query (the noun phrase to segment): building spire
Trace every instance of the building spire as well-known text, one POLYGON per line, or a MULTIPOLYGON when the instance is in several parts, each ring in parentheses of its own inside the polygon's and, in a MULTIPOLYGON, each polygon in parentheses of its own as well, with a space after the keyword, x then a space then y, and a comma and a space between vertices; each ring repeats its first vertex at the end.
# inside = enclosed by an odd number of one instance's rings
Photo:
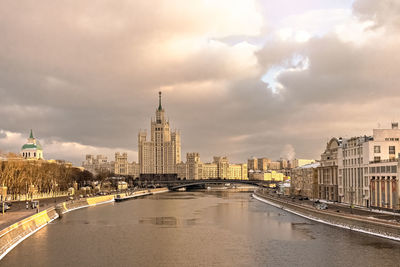
POLYGON ((34 139, 32 129, 30 131, 30 136, 29 137, 30 139, 34 139))
POLYGON ((162 110, 161 99, 161 94, 162 94, 160 90, 159 93, 159 105, 158 110, 161 111, 162 110))

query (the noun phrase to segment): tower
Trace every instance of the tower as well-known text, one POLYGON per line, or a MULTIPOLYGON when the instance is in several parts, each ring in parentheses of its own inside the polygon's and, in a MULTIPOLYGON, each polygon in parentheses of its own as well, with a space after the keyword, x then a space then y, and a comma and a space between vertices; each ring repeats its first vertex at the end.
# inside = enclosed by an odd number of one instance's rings
POLYGON ((20 155, 25 159, 43 159, 43 150, 41 145, 39 141, 34 138, 32 129, 31 128, 29 138, 27 139, 27 143, 22 146, 20 155))
POLYGON ((159 100, 158 107, 156 110, 155 119, 151 119, 151 127, 150 140, 147 140, 147 133, 141 130, 138 135, 138 145, 139 157, 140 173, 147 174, 173 174, 177 172, 175 165, 181 161, 181 156, 180 133, 176 131, 171 132, 169 121, 165 118, 165 111, 162 106, 162 96, 160 91, 159 93, 159 100))

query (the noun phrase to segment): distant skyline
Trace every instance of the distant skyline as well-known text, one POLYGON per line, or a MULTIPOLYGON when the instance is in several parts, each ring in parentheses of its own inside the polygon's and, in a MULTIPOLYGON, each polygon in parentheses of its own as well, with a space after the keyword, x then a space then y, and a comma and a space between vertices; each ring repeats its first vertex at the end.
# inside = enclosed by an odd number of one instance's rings
POLYGON ((42 145, 45 159, 65 159, 79 165, 86 154, 106 154, 111 161, 115 152, 127 152, 130 161, 137 160, 137 134, 140 129, 150 129, 150 120, 158 105, 158 91, 163 91, 163 105, 172 127, 181 130, 183 161, 187 152, 199 152, 202 161, 211 161, 213 155, 227 155, 231 162, 244 162, 250 157, 266 156, 275 159, 289 155, 299 158, 319 158, 330 137, 348 137, 372 133, 373 128, 389 128, 392 121, 400 121, 398 106, 400 98, 400 0, 338 0, 228 1, 175 0, 163 1, 51 1, 20 1, 4 0, 0 12, 0 151, 18 153, 28 137, 31 128, 42 145))

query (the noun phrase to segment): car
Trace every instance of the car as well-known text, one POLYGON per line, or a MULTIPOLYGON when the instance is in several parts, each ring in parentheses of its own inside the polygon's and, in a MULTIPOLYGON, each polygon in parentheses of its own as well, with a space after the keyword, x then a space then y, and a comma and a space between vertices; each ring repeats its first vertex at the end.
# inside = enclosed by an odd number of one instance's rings
POLYGON ((5 212, 10 209, 10 206, 7 204, 9 203, 3 202, 1 204, 0 202, 0 206, 1 212, 3 209, 3 205, 4 207, 4 212, 5 212))
POLYGON ((303 200, 309 200, 309 198, 307 197, 303 197, 303 200))
POLYGON ((320 204, 316 204, 315 207, 320 210, 324 210, 328 209, 328 207, 326 203, 318 203, 320 204))

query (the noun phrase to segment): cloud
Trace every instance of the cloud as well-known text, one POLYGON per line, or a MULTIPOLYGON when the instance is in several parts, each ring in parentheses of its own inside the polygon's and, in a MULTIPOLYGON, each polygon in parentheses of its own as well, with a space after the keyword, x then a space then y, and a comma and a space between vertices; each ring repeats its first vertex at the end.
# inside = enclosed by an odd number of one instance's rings
MULTIPOLYGON (((52 140, 41 139, 37 138, 35 132, 34 135, 43 147, 45 159, 62 159, 71 161, 77 164, 84 160, 83 156, 87 154, 92 154, 96 155, 101 154, 107 156, 109 161, 113 161, 115 152, 124 152, 128 153, 128 161, 137 161, 137 151, 133 150, 129 150, 122 148, 96 147, 73 142, 63 142, 52 140)), ((2 147, 4 152, 13 152, 18 154, 21 151, 19 150, 27 141, 28 134, 26 135, 19 133, 2 130, 0 130, 0 147, 2 147)))
POLYGON ((181 129, 183 152, 199 151, 203 161, 209 161, 213 155, 228 155, 233 162, 245 161, 249 156, 264 156, 276 158, 282 155, 282 148, 289 144, 294 146, 298 158, 319 157, 327 140, 333 136, 365 135, 372 127, 400 117, 395 104, 400 98, 398 73, 400 57, 397 52, 399 45, 398 3, 394 1, 356 0, 351 10, 349 1, 333 1, 340 4, 324 3, 317 1, 300 1, 289 7, 284 7, 285 2, 241 1, 151 1, 81 1, 73 3, 65 1, 27 1, 22 5, 13 1, 3 1, 0 13, 0 126, 3 130, 0 145, 1 150, 17 151, 25 141, 25 134, 14 136, 8 134, 26 133, 32 128, 45 146, 49 157, 71 159, 78 165, 86 153, 105 153, 112 158, 114 151, 127 151, 135 161, 138 129, 148 129, 157 105, 157 91, 163 90, 163 103, 173 128, 181 129))

